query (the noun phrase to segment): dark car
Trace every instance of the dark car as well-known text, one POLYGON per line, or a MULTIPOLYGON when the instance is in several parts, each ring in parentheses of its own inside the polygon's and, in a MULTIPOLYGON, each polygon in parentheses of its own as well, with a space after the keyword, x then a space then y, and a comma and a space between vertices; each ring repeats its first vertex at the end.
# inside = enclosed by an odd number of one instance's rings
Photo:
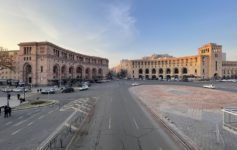
POLYGON ((71 87, 69 87, 64 89, 63 88, 62 93, 69 93, 74 92, 74 89, 71 87))

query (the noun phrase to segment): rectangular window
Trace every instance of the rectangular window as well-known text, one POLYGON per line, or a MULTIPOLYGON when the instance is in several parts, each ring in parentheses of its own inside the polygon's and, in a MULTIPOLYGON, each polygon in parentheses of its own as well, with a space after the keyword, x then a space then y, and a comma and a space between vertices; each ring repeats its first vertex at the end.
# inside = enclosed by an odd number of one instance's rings
POLYGON ((43 66, 41 66, 41 72, 43 72, 43 66))
POLYGON ((218 62, 216 60, 216 65, 215 66, 217 72, 218 69, 218 62))

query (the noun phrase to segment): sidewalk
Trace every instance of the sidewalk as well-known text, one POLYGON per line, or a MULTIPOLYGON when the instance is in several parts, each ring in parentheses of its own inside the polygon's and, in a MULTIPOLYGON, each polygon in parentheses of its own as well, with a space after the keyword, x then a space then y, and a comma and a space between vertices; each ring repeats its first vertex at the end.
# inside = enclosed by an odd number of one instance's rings
MULTIPOLYGON (((11 96, 11 99, 9 101, 9 106, 11 107, 15 107, 19 105, 20 105, 20 101, 16 99, 18 98, 15 96, 11 96)), ((7 97, 0 97, 0 107, 7 105, 7 97)))

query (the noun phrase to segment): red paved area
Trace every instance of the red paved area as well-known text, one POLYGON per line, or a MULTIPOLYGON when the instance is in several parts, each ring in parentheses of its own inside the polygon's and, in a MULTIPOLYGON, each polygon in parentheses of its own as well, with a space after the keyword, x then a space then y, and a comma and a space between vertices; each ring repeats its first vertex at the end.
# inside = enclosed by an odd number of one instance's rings
POLYGON ((237 138, 236 134, 234 134, 222 128, 223 116, 221 109, 224 107, 237 106, 237 93, 216 90, 197 87, 182 86, 174 85, 143 85, 139 86, 130 88, 130 92, 137 97, 150 109, 155 113, 172 128, 175 130, 187 140, 199 149, 208 149, 223 150, 221 149, 236 150, 237 148, 237 138), (221 131, 218 138, 217 136, 217 130, 221 131))

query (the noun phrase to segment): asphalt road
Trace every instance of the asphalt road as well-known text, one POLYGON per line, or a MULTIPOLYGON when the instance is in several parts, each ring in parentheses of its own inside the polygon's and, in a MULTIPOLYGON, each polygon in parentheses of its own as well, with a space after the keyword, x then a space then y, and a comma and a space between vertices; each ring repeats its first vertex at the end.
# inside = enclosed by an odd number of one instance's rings
POLYGON ((114 81, 112 82, 103 84, 98 90, 100 94, 97 104, 94 117, 93 117, 88 129, 88 135, 82 136, 78 136, 71 145, 69 149, 72 150, 137 150, 173 150, 182 149, 179 144, 173 141, 170 135, 161 127, 157 121, 153 118, 142 108, 134 97, 129 93, 128 88, 130 87, 131 81, 114 81))
MULTIPOLYGON (((30 99, 34 99, 39 96, 42 99, 51 99, 58 100, 59 104, 50 107, 48 106, 40 108, 30 109, 12 112, 12 117, 8 118, 3 118, 3 112, 0 118, 0 150, 33 150, 44 140, 73 113, 73 110, 60 111, 60 107, 80 98, 90 98, 94 97, 98 98, 96 106, 95 113, 88 127, 88 135, 76 138, 69 149, 94 150, 152 150, 156 149, 161 150, 183 149, 180 145, 176 143, 166 130, 148 113, 144 109, 133 96, 130 95, 128 89, 133 81, 125 81, 121 80, 107 83, 95 84, 87 91, 64 94, 59 93, 50 95, 37 95, 30 99)), ((170 84, 200 87, 207 82, 198 83, 147 81, 137 81, 143 84, 170 84)), ((218 90, 224 90, 233 92, 237 92, 237 83, 228 83, 216 82, 215 84, 218 90)))
MULTIPOLYGON (((39 108, 35 108, 23 110, 15 111, 12 112, 12 116, 8 118, 3 118, 3 111, 0 117, 0 150, 31 150, 35 149, 60 126, 64 123, 63 122, 75 111, 73 109, 69 109, 61 111, 60 109, 65 105, 75 100, 86 98, 91 98, 94 89, 92 87, 91 91, 87 91, 70 93, 61 93, 46 95, 38 94, 40 95, 35 95, 35 98, 40 96, 40 99, 47 99, 47 98, 60 101, 59 103, 52 106, 47 106, 39 108)), ((75 115, 81 115, 79 112, 75 115)), ((34 100, 34 97, 29 98, 34 100)))

